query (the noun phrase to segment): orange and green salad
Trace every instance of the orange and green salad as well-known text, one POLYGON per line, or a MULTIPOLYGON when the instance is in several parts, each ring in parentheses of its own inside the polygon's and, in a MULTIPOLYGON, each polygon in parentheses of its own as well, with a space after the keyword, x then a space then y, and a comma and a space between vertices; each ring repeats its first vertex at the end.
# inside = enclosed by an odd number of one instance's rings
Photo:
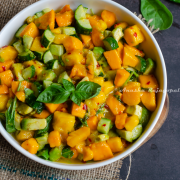
POLYGON ((80 4, 74 12, 69 5, 65 5, 60 11, 56 12, 47 8, 26 19, 25 23, 16 32, 12 45, 8 45, 0 48, 0 115, 1 121, 7 131, 13 135, 23 148, 30 153, 47 160, 54 161, 59 161, 65 159, 71 160, 74 159, 85 162, 104 160, 113 157, 115 153, 122 152, 128 146, 140 137, 150 118, 151 114, 156 108, 156 91, 158 87, 158 83, 154 74, 155 66, 155 61, 147 57, 143 51, 138 49, 139 46, 145 39, 143 34, 137 25, 131 25, 126 22, 117 22, 115 14, 107 10, 103 10, 100 15, 96 15, 86 7, 80 4))

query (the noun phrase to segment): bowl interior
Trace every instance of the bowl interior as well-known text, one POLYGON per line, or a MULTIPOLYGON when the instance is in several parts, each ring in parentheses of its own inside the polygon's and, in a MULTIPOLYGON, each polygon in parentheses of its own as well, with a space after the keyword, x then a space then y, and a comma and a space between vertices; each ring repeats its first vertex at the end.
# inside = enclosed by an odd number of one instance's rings
MULTIPOLYGON (((146 40, 142 43, 141 47, 146 54, 146 56, 151 58, 155 60, 157 64, 156 72, 156 76, 158 80, 161 89, 166 89, 166 70, 162 54, 157 43, 152 35, 145 25, 134 15, 129 11, 125 8, 118 4, 114 2, 110 2, 106 0, 98 0, 100 1, 93 0, 89 1, 85 0, 65 0, 67 1, 59 0, 44 0, 46 1, 41 1, 34 4, 28 7, 15 16, 2 30, 0 34, 0 47, 10 44, 16 31, 24 22, 26 18, 45 8, 49 8, 52 9, 57 10, 61 8, 66 4, 70 4, 72 9, 74 10, 81 4, 90 9, 92 8, 95 14, 99 14, 102 10, 106 9, 115 13, 117 18, 118 22, 122 21, 126 21, 131 25, 137 24, 142 31, 144 35, 146 40)), ((153 112, 149 123, 145 129, 142 136, 134 143, 130 146, 123 152, 117 154, 112 158, 108 160, 97 162, 82 164, 69 164, 57 163, 46 161, 35 156, 30 154, 19 146, 18 142, 10 135, 6 132, 1 123, 0 124, 0 132, 8 141, 11 144, 18 150, 25 155, 30 158, 45 165, 57 168, 66 169, 84 169, 93 168, 108 164, 126 156, 139 146, 148 135, 151 131, 155 125, 160 115, 164 103, 165 97, 165 93, 159 92, 157 99, 157 109, 153 112)))

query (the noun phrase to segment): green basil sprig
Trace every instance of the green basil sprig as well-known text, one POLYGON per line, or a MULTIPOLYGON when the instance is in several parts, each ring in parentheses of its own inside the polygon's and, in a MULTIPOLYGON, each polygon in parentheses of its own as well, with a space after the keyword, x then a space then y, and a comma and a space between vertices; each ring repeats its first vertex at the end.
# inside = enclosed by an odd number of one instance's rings
POLYGON ((153 19, 153 20, 150 24, 151 26, 154 25, 154 28, 157 29, 163 30, 167 29, 172 26, 173 18, 172 14, 167 8, 167 7, 158 0, 141 0, 141 12, 144 18, 148 21, 151 19, 153 19))
POLYGON ((92 82, 88 81, 80 82, 75 88, 74 84, 65 79, 63 79, 62 84, 53 84, 46 89, 38 96, 37 101, 45 103, 52 103, 56 104, 63 103, 69 99, 69 97, 75 103, 80 106, 81 102, 86 99, 89 99, 95 97, 99 94, 101 90, 101 86, 99 84, 92 82))

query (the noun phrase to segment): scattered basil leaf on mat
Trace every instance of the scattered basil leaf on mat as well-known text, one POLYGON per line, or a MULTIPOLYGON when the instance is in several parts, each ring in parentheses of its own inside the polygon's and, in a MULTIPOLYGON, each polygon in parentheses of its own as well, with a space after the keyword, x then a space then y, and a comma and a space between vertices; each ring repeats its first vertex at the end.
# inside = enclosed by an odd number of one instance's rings
POLYGON ((154 19, 153 20, 150 24, 150 26, 154 25, 154 29, 158 29, 163 30, 170 28, 173 22, 173 18, 172 14, 167 8, 167 7, 158 0, 141 0, 141 12, 143 16, 146 19, 147 23, 150 19, 154 19))
POLYGON ((63 148, 62 152, 62 156, 66 158, 70 158, 68 159, 72 158, 73 154, 74 156, 74 152, 69 148, 71 147, 66 147, 64 148, 63 148))
POLYGON ((169 0, 176 3, 180 3, 180 0, 169 0))
POLYGON ((62 81, 64 88, 68 91, 75 91, 75 88, 73 83, 65 79, 62 80, 62 81))

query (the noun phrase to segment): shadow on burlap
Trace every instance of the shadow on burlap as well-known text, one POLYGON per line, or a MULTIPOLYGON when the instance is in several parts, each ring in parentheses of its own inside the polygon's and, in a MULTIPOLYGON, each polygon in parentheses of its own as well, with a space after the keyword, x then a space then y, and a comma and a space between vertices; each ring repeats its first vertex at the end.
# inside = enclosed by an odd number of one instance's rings
MULTIPOLYGON (((0 134, 0 180, 22 180, 42 179, 75 180, 113 180, 118 180, 120 175, 120 169, 122 165, 122 159, 116 162, 106 166, 100 168, 89 170, 75 171, 61 170, 45 166, 31 160, 26 157, 13 148, 0 134)), ((37 1, 38 0, 0 0, 0 31, 6 23, 20 11, 29 5, 37 1)))

